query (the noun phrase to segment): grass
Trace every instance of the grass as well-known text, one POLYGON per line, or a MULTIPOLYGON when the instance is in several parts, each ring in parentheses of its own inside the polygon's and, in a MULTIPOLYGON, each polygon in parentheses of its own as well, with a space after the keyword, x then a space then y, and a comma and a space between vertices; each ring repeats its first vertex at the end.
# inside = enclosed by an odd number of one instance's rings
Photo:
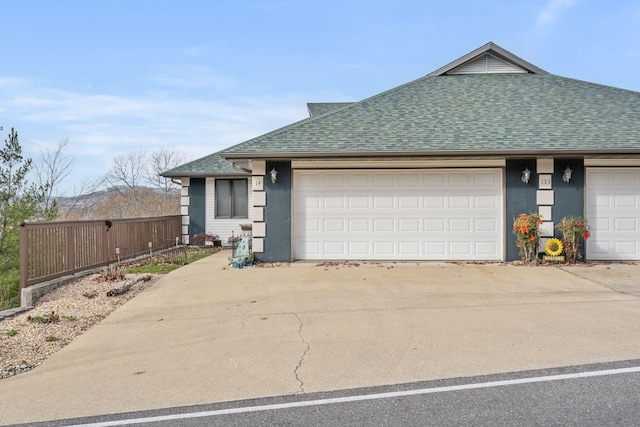
POLYGON ((13 329, 9 331, 5 334, 9 337, 12 337, 17 335, 18 333, 18 331, 14 329, 13 329))
MULTIPOLYGON (((136 264, 132 264, 126 267, 125 272, 128 274, 165 274, 177 269, 184 265, 184 262, 171 262, 170 260, 156 256, 142 261, 136 264)), ((220 251, 221 247, 187 247, 187 263, 191 263, 197 261, 220 251)))
POLYGON ((50 336, 45 339, 46 342, 55 342, 59 340, 60 339, 54 336, 50 336))
POLYGON ((170 272, 180 267, 180 265, 176 264, 148 264, 132 266, 126 268, 126 274, 165 274, 170 272))
POLYGON ((59 321, 60 317, 59 315, 54 312, 49 313, 51 314, 46 314, 42 316, 38 315, 34 316, 28 316, 26 320, 30 323, 55 323, 59 321))
POLYGON ((29 316, 27 319, 28 322, 31 323, 42 323, 43 319, 43 317, 41 316, 29 316))

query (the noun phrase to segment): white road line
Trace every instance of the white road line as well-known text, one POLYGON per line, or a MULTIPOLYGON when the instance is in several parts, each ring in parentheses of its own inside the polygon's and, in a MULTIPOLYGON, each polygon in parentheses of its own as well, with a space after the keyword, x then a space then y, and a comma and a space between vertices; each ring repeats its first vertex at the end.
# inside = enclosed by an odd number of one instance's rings
POLYGON ((154 422, 158 422, 225 415, 294 408, 344 403, 430 394, 506 386, 572 379, 605 376, 640 372, 640 366, 634 367, 585 372, 516 379, 470 384, 391 392, 323 399, 276 404, 223 409, 191 413, 177 414, 101 422, 86 424, 70 425, 66 427, 99 427, 122 426, 154 422))

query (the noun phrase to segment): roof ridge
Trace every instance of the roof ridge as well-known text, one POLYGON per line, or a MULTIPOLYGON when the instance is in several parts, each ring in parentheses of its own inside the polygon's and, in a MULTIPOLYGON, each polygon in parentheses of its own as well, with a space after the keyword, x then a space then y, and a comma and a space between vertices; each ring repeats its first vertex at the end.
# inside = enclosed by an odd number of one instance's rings
POLYGON ((507 50, 492 42, 489 42, 484 45, 441 67, 429 74, 432 76, 440 76, 464 64, 474 60, 484 54, 489 53, 516 66, 525 70, 529 73, 536 74, 549 74, 548 72, 523 59, 507 50))

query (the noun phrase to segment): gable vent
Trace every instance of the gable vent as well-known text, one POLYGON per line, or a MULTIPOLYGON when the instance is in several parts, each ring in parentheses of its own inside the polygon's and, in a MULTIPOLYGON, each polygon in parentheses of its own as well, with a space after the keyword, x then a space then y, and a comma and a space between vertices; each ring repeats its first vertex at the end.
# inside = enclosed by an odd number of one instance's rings
POLYGON ((517 66, 512 63, 505 61, 490 54, 486 53, 449 71, 445 74, 482 74, 515 73, 527 73, 527 70, 524 69, 517 66))

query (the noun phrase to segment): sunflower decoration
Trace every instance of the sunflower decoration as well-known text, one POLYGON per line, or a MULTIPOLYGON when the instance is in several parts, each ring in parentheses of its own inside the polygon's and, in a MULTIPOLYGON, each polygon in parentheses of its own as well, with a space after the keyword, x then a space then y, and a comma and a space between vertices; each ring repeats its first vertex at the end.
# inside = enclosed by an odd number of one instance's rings
POLYGON ((563 251, 563 245, 561 241, 556 238, 552 238, 547 241, 547 242, 545 246, 545 251, 547 255, 552 256, 556 256, 560 255, 563 251))

